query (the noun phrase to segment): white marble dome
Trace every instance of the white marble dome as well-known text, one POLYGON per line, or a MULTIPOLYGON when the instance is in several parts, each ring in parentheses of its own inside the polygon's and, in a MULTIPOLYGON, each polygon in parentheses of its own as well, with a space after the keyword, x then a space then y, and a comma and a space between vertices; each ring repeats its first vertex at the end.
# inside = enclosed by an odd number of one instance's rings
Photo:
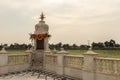
POLYGON ((39 21, 39 23, 35 25, 35 34, 37 34, 48 33, 49 27, 46 23, 45 25, 45 21, 39 21))

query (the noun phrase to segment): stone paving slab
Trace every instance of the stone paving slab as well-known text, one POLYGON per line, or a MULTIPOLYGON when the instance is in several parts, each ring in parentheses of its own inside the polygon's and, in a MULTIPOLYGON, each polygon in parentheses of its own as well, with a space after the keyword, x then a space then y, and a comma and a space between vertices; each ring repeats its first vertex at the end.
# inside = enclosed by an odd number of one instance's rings
MULTIPOLYGON (((5 76, 1 76, 0 79, 1 80, 45 80, 45 76, 43 75, 41 75, 39 79, 37 78, 38 74, 36 74, 32 76, 31 75, 30 73, 26 74, 22 73, 24 74, 19 74, 15 75, 17 74, 13 75, 9 75, 4 77, 5 76)), ((47 77, 47 80, 53 80, 53 78, 47 77)))

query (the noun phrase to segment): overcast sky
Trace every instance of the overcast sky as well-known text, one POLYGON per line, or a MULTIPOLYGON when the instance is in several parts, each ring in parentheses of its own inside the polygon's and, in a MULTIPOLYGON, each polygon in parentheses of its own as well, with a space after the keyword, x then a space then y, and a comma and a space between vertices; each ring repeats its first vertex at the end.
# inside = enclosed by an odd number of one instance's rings
POLYGON ((118 43, 120 43, 120 0, 0 0, 0 43, 6 43, 10 44, 11 43, 30 43, 29 37, 29 33, 33 33, 35 24, 37 24, 39 20, 38 18, 42 11, 45 15, 46 16, 45 20, 47 25, 49 25, 50 30, 49 32, 52 36, 50 39, 50 43, 56 43, 60 42, 74 44, 72 43, 81 44, 87 44, 89 39, 92 43, 93 41, 98 42, 103 42, 107 40, 114 39, 118 43))

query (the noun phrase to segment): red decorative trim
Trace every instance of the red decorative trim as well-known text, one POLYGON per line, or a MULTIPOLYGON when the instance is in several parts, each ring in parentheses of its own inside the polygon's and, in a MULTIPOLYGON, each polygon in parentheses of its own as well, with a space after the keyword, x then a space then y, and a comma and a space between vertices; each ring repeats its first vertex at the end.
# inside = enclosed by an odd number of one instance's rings
POLYGON ((34 39, 41 40, 47 37, 48 37, 52 36, 50 35, 46 33, 47 34, 30 34, 30 39, 34 39))

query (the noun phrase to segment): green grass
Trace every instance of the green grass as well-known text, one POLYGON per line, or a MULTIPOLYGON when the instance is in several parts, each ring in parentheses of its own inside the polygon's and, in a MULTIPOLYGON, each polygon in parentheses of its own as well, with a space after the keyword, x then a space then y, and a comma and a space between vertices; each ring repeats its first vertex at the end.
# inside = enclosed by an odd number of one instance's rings
POLYGON ((13 54, 18 54, 25 53, 25 50, 8 50, 7 49, 8 53, 13 54))
POLYGON ((100 54, 98 55, 101 57, 107 57, 116 58, 120 58, 120 50, 97 50, 93 51, 100 54))
POLYGON ((88 51, 86 50, 68 50, 68 53, 74 55, 80 55, 88 51))
MULTIPOLYGON (((120 58, 120 50, 95 50, 93 51, 100 54, 97 56, 102 57, 116 58, 120 58)), ((76 55, 82 55, 84 53, 88 51, 86 50, 68 50, 69 54, 76 55)), ((25 52, 25 50, 6 50, 11 54, 20 54, 25 52)))
MULTIPOLYGON (((97 56, 101 57, 105 57, 116 58, 120 58, 120 50, 94 50, 95 53, 99 53, 99 55, 97 56)), ((73 55, 80 55, 88 51, 86 50, 68 50, 69 53, 73 55)))

